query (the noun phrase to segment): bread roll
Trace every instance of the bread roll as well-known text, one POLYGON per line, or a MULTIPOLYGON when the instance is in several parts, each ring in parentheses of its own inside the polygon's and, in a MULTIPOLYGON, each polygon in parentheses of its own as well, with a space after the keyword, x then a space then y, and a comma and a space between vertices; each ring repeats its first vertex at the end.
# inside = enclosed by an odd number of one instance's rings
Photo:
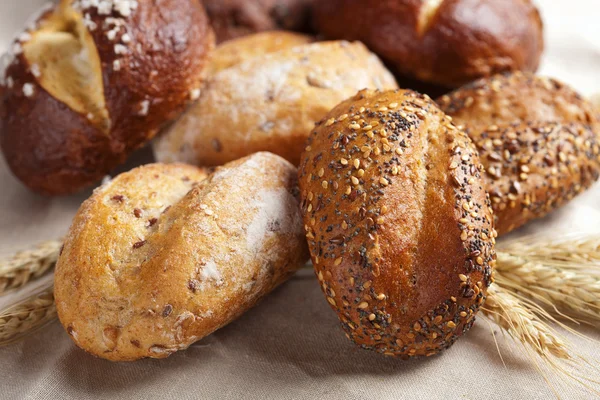
POLYGON ((0 66, 0 145, 9 166, 15 175, 32 190, 51 195, 72 193, 92 184, 125 160, 130 153, 151 139, 164 124, 178 115, 191 99, 196 98, 202 85, 208 52, 214 47, 214 36, 203 7, 196 0, 172 0, 104 1, 63 0, 46 10, 16 38, 0 66))
POLYGON ((310 27, 310 11, 312 0, 202 0, 217 36, 218 43, 234 38, 251 34, 262 31, 279 30, 308 31, 310 27))
POLYGON ((236 39, 230 40, 220 45, 212 52, 207 70, 209 77, 222 70, 233 66, 239 64, 252 58, 306 44, 313 42, 315 38, 311 36, 295 33, 283 31, 270 31, 246 36, 236 39))
POLYGON ((77 346, 97 356, 114 361, 136 360, 145 357, 162 358, 193 343, 233 320, 294 273, 308 258, 299 210, 296 168, 279 157, 266 153, 259 153, 220 168, 210 175, 204 170, 185 165, 147 165, 123 174, 99 189, 84 203, 75 217, 56 267, 55 298, 60 321, 77 346))
POLYGON ((487 190, 490 194, 496 218, 496 229, 500 235, 507 233, 533 219, 543 217, 592 185, 600 176, 599 144, 600 140, 600 125, 596 111, 591 103, 566 85, 553 79, 517 73, 477 81, 437 100, 441 108, 452 117, 455 123, 464 125, 466 131, 478 147, 486 172, 485 177, 487 190))
POLYGON ((306 235, 316 274, 329 303, 337 313, 349 338, 362 347, 388 355, 407 357, 434 354, 448 347, 470 328, 492 281, 492 272, 495 261, 495 236, 489 199, 484 188, 483 172, 477 151, 467 136, 456 128, 429 98, 412 91, 397 90, 384 92, 362 91, 329 112, 311 134, 300 165, 299 178, 306 235))
POLYGON ((475 81, 435 100, 442 110, 453 118, 454 123, 462 125, 470 133, 475 133, 484 130, 493 125, 513 124, 528 121, 568 123, 575 122, 590 125, 598 124, 597 112, 594 108, 593 104, 567 85, 555 79, 517 72, 513 74, 503 74, 475 81))
POLYGON ((315 23, 317 30, 332 39, 360 40, 402 74, 428 82, 450 87, 457 87, 473 80, 499 72, 520 70, 533 71, 537 69, 543 48, 543 25, 538 11, 530 0, 366 0, 329 0, 315 2, 315 23))
POLYGON ((198 165, 211 166, 220 165, 258 151, 268 151, 280 155, 297 166, 306 139, 315 122, 322 118, 333 106, 362 88, 397 88, 395 80, 376 56, 371 53, 360 43, 343 42, 323 42, 301 46, 252 59, 217 73, 206 85, 198 102, 185 113, 171 128, 168 132, 157 140, 154 147, 156 158, 162 162, 180 161, 198 165))

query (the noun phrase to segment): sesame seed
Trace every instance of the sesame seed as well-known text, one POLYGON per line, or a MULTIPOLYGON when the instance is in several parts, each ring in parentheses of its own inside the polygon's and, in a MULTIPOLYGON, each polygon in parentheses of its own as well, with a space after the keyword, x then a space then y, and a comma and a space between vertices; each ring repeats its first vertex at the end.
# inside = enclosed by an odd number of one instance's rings
POLYGON ((377 297, 378 300, 384 300, 386 297, 386 295, 382 293, 380 293, 377 297))
POLYGON ((368 307, 368 303, 363 301, 364 302, 361 302, 358 306, 359 309, 366 309, 368 307))
POLYGON ((458 275, 460 280, 464 282, 466 282, 468 278, 467 277, 467 276, 463 274, 460 274, 458 275))
POLYGON ((347 165, 348 163, 348 161, 346 159, 342 158, 341 160, 340 158, 340 163, 343 165, 347 165))
POLYGON ((351 180, 354 185, 358 185, 359 183, 359 182, 358 178, 357 178, 353 176, 352 175, 351 180))
POLYGON ((327 297, 328 302, 333 306, 336 306, 336 302, 335 299, 334 299, 331 297, 327 297))
POLYGON ((318 175, 319 177, 323 177, 324 173, 324 168, 320 168, 319 172, 318 170, 318 175))
POLYGON ((328 183, 325 179, 322 183, 322 187, 325 189, 329 188, 328 187, 328 183))
POLYGON ((379 183, 385 186, 386 186, 390 183, 389 182, 386 178, 382 177, 381 177, 379 181, 379 183))
POLYGON ((447 326, 452 329, 456 328, 456 324, 452 321, 448 321, 447 326))
POLYGON ((458 167, 458 163, 454 161, 453 160, 450 164, 449 168, 452 170, 457 168, 458 167))
POLYGON ((326 127, 333 125, 335 123, 335 119, 334 118, 330 118, 325 124, 326 127))
POLYGON ((374 313, 371 313, 368 318, 370 320, 368 321, 372 321, 375 320, 376 316, 374 313))
POLYGON ((342 261, 342 257, 337 258, 334 262, 335 267, 336 266, 340 265, 342 261))
POLYGON ((359 169, 360 165, 360 160, 358 159, 354 159, 353 164, 356 169, 359 169))

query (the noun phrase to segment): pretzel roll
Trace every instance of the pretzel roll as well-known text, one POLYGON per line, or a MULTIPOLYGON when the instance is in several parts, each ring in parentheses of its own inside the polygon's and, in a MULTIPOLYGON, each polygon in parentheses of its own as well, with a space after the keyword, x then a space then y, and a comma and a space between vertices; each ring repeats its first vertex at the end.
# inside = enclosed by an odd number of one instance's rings
POLYGON ((124 173, 100 188, 84 203, 75 217, 56 267, 55 298, 59 319, 77 346, 97 356, 115 361, 135 360, 146 357, 161 358, 185 348, 233 320, 293 274, 308 258, 299 209, 296 168, 279 157, 268 153, 259 153, 219 168, 212 174, 192 166, 152 164, 124 173))
POLYGON ((364 91, 338 105, 319 123, 311 134, 301 162, 299 177, 306 234, 315 270, 328 302, 337 313, 349 338, 362 347, 388 355, 406 357, 435 354, 448 347, 470 328, 491 284, 495 257, 492 212, 485 189, 478 153, 467 136, 456 128, 429 98, 412 91, 398 90, 384 92, 364 91))
POLYGON ((156 0, 116 1, 62 0, 44 11, 15 40, 0 64, 0 144, 11 171, 30 189, 44 194, 57 195, 75 192, 94 183, 126 159, 128 155, 151 139, 163 125, 177 116, 191 100, 195 99, 203 82, 208 53, 214 46, 214 36, 202 5, 196 0, 156 0))
POLYGON ((216 166, 259 151, 267 151, 280 155, 297 166, 306 139, 315 122, 321 119, 328 111, 342 100, 364 88, 388 89, 397 87, 394 78, 375 55, 371 53, 360 42, 350 43, 341 41, 308 44, 254 58, 216 73, 207 83, 198 102, 193 106, 163 135, 154 144, 155 157, 162 162, 172 162, 177 161, 206 166, 216 166))
POLYGON ((317 30, 332 39, 360 40, 402 74, 427 82, 449 87, 456 87, 473 80, 499 72, 520 70, 533 71, 537 69, 543 48, 543 25, 538 11, 530 0, 330 0, 315 2, 314 20, 317 30))

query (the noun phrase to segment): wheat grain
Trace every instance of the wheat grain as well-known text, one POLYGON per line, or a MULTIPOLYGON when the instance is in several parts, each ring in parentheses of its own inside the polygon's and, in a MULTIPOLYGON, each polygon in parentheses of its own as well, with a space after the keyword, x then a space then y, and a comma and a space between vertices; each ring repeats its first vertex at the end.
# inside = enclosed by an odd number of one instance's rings
POLYGON ((503 289, 494 283, 488 290, 488 296, 483 311, 485 315, 496 323, 508 333, 511 337, 532 349, 544 359, 549 359, 553 356, 562 359, 571 359, 570 352, 567 344, 540 318, 520 301, 517 297, 503 289))
POLYGON ((62 245, 62 240, 55 240, 41 243, 32 249, 19 252, 10 258, 0 262, 0 295, 9 290, 23 286, 28 282, 41 276, 54 267, 62 245))
POLYGON ((543 304, 550 309, 563 316, 594 321, 600 321, 600 277, 592 271, 572 269, 563 269, 550 265, 530 261, 526 258, 504 253, 498 253, 495 277, 497 283, 503 287, 515 290, 543 304))
POLYGON ((1 311, 0 312, 0 347, 18 340, 30 334, 52 320, 56 318, 56 309, 53 294, 53 284, 49 283, 46 287, 42 288, 27 298, 1 311))

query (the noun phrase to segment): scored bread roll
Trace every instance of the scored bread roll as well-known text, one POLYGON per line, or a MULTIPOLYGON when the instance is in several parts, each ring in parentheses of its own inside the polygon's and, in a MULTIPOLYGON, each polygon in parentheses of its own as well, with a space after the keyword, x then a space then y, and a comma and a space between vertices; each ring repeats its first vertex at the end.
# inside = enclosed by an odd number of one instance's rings
POLYGON ((600 177, 600 160, 599 156, 600 126, 597 112, 591 103, 565 84, 553 79, 517 73, 510 75, 500 75, 477 81, 438 99, 438 105, 458 124, 464 125, 465 130, 477 146, 486 170, 485 179, 495 213, 497 230, 500 235, 507 233, 521 226, 530 220, 544 216, 591 186, 600 177))
POLYGON ((164 162, 180 161, 198 165, 211 166, 220 165, 258 151, 268 151, 280 155, 297 166, 306 138, 316 122, 335 105, 358 90, 365 88, 389 89, 398 87, 395 80, 378 58, 359 42, 351 43, 342 41, 308 44, 254 58, 217 73, 207 82, 198 101, 163 135, 153 144, 157 160, 164 162))
POLYGON ((214 36, 203 8, 196 0, 170 0, 106 1, 62 0, 44 11, 15 40, 0 64, 0 145, 10 169, 30 189, 44 194, 57 195, 75 192, 96 182, 125 160, 130 153, 150 140, 164 124, 178 115, 188 103, 196 97, 203 82, 208 53, 214 46, 214 36))
POLYGON ((222 70, 241 63, 252 58, 306 44, 316 41, 314 37, 297 33, 282 31, 268 31, 233 39, 221 44, 211 53, 210 60, 207 70, 208 76, 211 76, 222 70))
POLYGON ((495 261, 495 233, 489 199, 483 186, 482 169, 477 151, 467 136, 456 128, 428 97, 411 91, 398 90, 382 92, 363 91, 343 102, 325 116, 310 135, 299 169, 299 179, 305 228, 315 272, 330 305, 336 311, 349 338, 362 347, 388 355, 407 357, 434 354, 448 347, 471 326, 492 281, 492 272, 495 261))
POLYGON ((360 40, 402 74, 424 81, 448 87, 456 87, 481 77, 500 72, 520 70, 533 71, 537 69, 543 48, 543 25, 538 11, 530 0, 330 0, 315 2, 314 18, 316 29, 330 39, 360 40))
POLYGON ((307 31, 310 27, 310 21, 309 17, 312 0, 202 0, 217 36, 217 41, 220 42, 262 31, 278 30, 307 31))
POLYGON ((268 153, 259 153, 219 168, 213 173, 191 166, 176 164, 150 164, 120 175, 97 190, 82 206, 75 217, 56 267, 55 295, 58 317, 76 345, 97 356, 114 361, 136 360, 144 357, 161 358, 185 348, 233 320, 294 273, 308 258, 299 209, 296 168, 279 157, 268 153))

